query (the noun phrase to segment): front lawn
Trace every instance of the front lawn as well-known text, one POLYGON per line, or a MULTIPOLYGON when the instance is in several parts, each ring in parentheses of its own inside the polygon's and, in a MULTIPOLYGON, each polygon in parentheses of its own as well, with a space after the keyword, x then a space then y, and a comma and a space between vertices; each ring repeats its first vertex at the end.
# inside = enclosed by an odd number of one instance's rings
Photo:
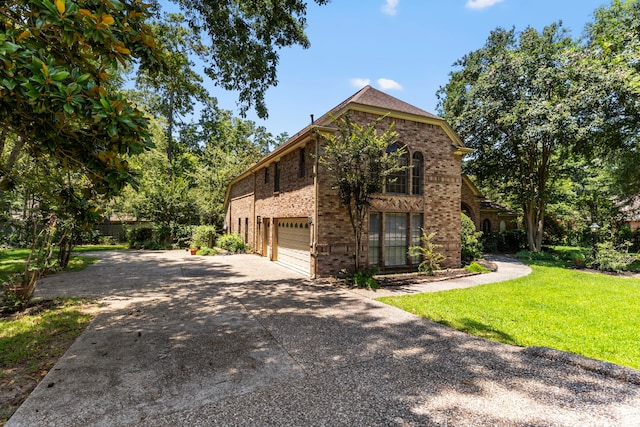
MULTIPOLYGON (((11 274, 24 273, 24 264, 30 252, 30 249, 0 249, 0 283, 7 280, 11 274)), ((73 271, 82 269, 96 262, 98 258, 75 255, 70 258, 67 270, 73 271)), ((114 250, 121 249, 126 249, 125 245, 100 246, 94 245, 89 246, 78 246, 74 248, 74 253, 80 253, 92 251, 114 250)))
POLYGON ((521 346, 544 346, 566 351, 605 361, 640 369, 640 279, 619 277, 552 266, 548 263, 531 261, 532 273, 526 277, 501 283, 485 285, 467 289, 393 297, 383 297, 380 301, 468 333, 501 342, 521 346))

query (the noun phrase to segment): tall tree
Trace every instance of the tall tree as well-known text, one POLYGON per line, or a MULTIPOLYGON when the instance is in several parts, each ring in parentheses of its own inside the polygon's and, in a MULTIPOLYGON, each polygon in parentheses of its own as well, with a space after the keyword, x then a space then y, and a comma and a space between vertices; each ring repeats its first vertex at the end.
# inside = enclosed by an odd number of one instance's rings
POLYGON ((529 27, 519 34, 512 30, 496 29, 490 35, 484 47, 465 56, 454 65, 459 68, 451 73, 450 82, 438 92, 440 109, 469 147, 476 149, 473 156, 464 166, 467 171, 485 183, 500 188, 502 193, 511 193, 523 211, 529 249, 535 251, 541 250, 546 209, 554 184, 562 177, 564 160, 573 153, 589 149, 589 138, 602 123, 596 86, 599 81, 596 69, 588 70, 584 68, 584 58, 578 46, 567 34, 560 24, 552 24, 539 32, 529 27))
POLYGON ((396 147, 395 143, 397 136, 392 124, 382 132, 378 133, 378 128, 384 117, 364 126, 354 123, 347 114, 339 119, 332 119, 337 126, 336 134, 329 135, 321 134, 326 141, 323 152, 319 160, 333 178, 340 202, 347 210, 354 234, 355 242, 355 271, 360 270, 360 251, 363 232, 373 194, 382 193, 383 183, 393 174, 401 171, 407 167, 399 163, 400 156, 404 153, 404 148, 396 147))
POLYGON ((639 196, 640 178, 640 170, 637 166, 640 162, 640 140, 638 136, 640 124, 640 53, 640 0, 613 0, 610 5, 598 8, 594 14, 595 20, 586 28, 588 47, 591 56, 601 63, 604 70, 603 75, 610 76, 619 83, 610 88, 604 96, 609 101, 604 110, 608 120, 602 130, 603 137, 608 141, 607 150, 601 154, 613 165, 616 188, 620 196, 632 199, 639 196))
MULTIPOLYGON (((310 44, 305 32, 307 0, 254 1, 250 0, 176 0, 181 6, 193 30, 197 32, 202 31, 208 35, 210 50, 205 71, 223 89, 238 91, 242 114, 253 106, 261 119, 268 115, 263 93, 269 88, 277 84, 276 68, 279 60, 278 49, 295 45, 308 48, 310 44)), ((330 0, 313 0, 319 5, 327 4, 330 0)))
POLYGON ((174 133, 177 121, 186 114, 193 113, 195 101, 206 102, 208 95, 203 83, 203 77, 194 70, 195 64, 191 58, 196 55, 205 58, 209 49, 202 43, 199 32, 192 32, 182 14, 166 14, 162 20, 158 20, 152 23, 151 28, 158 46, 164 52, 164 66, 161 73, 151 73, 145 69, 139 69, 136 80, 137 88, 147 91, 145 107, 149 112, 163 116, 167 122, 166 136, 167 140, 166 150, 168 161, 168 176, 170 181, 173 175, 174 133))

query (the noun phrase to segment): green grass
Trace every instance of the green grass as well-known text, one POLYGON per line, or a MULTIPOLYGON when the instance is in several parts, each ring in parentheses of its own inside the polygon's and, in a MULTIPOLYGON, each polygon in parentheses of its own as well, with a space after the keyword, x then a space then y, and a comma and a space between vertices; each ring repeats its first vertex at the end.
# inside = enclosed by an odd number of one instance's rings
MULTIPOLYGON (((24 263, 30 253, 29 249, 0 249, 0 282, 7 280, 12 274, 24 272, 24 263)), ((98 261, 98 258, 77 255, 70 258, 69 264, 66 271, 76 271, 87 267, 98 261)), ((115 250, 126 249, 126 245, 91 245, 89 246, 79 246, 74 249, 74 253, 80 253, 92 251, 115 250)))
POLYGON ((5 318, 0 318, 0 381, 13 383, 23 390, 19 398, 11 400, 7 407, 0 408, 0 426, 5 421, 35 386, 33 378, 42 378, 51 367, 85 328, 97 311, 96 306, 82 299, 60 298, 52 300, 34 300, 24 312, 5 318))
POLYGON ((515 280, 460 290, 393 297, 385 297, 378 300, 465 332, 492 340, 520 346, 545 346, 635 368, 640 369, 640 289, 640 279, 615 277, 602 274, 584 272, 563 268, 565 261, 559 260, 529 261, 533 270, 530 275, 515 280))

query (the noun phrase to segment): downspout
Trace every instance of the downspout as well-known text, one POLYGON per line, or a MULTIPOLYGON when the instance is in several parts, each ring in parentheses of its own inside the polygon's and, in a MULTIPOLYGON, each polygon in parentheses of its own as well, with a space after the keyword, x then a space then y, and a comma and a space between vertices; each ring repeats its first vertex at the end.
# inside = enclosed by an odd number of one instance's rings
POLYGON ((317 256, 317 248, 318 216, 318 207, 319 185, 319 136, 316 134, 315 141, 315 151, 314 174, 314 207, 312 228, 313 230, 312 245, 311 249, 313 258, 313 273, 312 277, 314 280, 317 276, 318 261, 317 256))

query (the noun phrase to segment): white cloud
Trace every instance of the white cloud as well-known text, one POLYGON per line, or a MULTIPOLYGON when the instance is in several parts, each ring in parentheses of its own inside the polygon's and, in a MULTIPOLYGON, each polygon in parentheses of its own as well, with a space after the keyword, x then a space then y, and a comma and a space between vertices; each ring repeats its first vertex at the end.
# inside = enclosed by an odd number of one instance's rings
POLYGON ((377 80, 377 83, 380 88, 384 90, 401 90, 403 89, 401 85, 395 81, 390 79, 381 78, 377 80))
POLYGON ((350 80, 350 84, 354 87, 358 88, 359 89, 364 87, 370 84, 370 79, 366 78, 351 78, 350 80))
POLYGON ((503 1, 504 0, 467 0, 466 7, 470 9, 475 9, 479 10, 487 8, 499 3, 503 1))
POLYGON ((397 10, 399 2, 399 0, 386 0, 385 5, 382 6, 381 9, 383 13, 391 16, 395 16, 397 14, 397 10))

